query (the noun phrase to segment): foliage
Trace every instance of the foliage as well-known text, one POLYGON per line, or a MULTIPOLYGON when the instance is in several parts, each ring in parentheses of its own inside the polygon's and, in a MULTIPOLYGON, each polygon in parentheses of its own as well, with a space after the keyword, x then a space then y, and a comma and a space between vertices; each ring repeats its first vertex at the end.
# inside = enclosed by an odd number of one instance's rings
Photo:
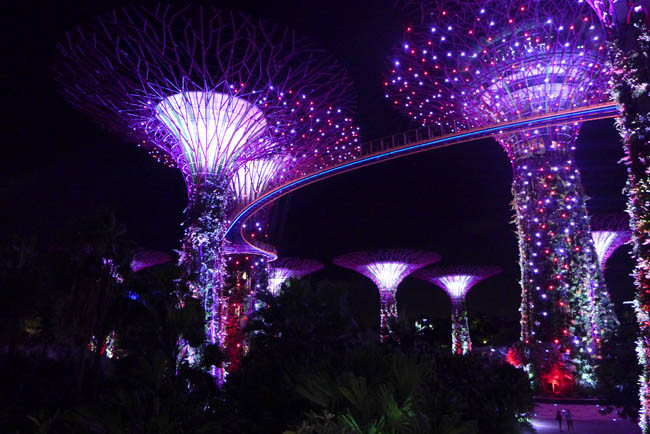
POLYGON ((396 328, 405 339, 393 339, 380 343, 376 333, 360 328, 349 313, 344 292, 327 284, 327 290, 314 290, 305 285, 293 282, 278 298, 262 296, 269 306, 250 322, 251 351, 243 361, 241 370, 230 377, 225 389, 232 409, 241 409, 254 400, 255 406, 238 411, 227 425, 237 426, 231 432, 277 432, 292 426, 291 433, 329 432, 380 433, 429 433, 516 432, 518 415, 531 409, 531 394, 526 375, 514 368, 471 356, 451 357, 446 349, 440 354, 416 333, 409 333, 405 324, 396 328))
POLYGON ((314 289, 302 282, 292 282, 277 298, 263 292, 258 296, 263 307, 248 322, 250 350, 237 372, 232 373, 221 391, 205 368, 222 363, 223 355, 215 346, 207 346, 198 367, 179 362, 179 337, 194 347, 204 342, 205 313, 201 301, 191 297, 187 288, 177 285, 182 272, 173 265, 159 266, 132 272, 127 264, 133 244, 124 237, 125 233, 110 217, 98 216, 58 236, 52 247, 29 236, 4 245, 2 267, 2 298, 13 305, 2 310, 3 333, 0 345, 4 388, 13 392, 0 398, 0 424, 4 433, 279 433, 285 431, 304 434, 426 433, 451 434, 516 432, 518 415, 530 409, 530 391, 522 371, 472 356, 452 357, 446 347, 440 354, 427 336, 405 323, 398 326, 400 336, 380 343, 377 329, 361 327, 350 310, 345 286, 330 283, 314 289), (109 334, 117 337, 112 358, 98 346, 93 351, 89 343, 109 334))
MULTIPOLYGON (((223 240, 226 223, 227 194, 223 183, 207 176, 203 186, 192 190, 185 225, 183 246, 179 258, 179 264, 184 269, 183 280, 191 297, 201 301, 205 312, 205 342, 198 347, 188 344, 186 337, 182 338, 184 350, 181 356, 182 360, 196 365, 205 362, 207 348, 210 344, 223 346, 226 337, 223 287, 226 273, 223 255, 223 240)), ((222 381, 223 373, 219 363, 210 366, 209 370, 222 381)))
POLYGON ((197 432, 209 425, 208 403, 216 396, 214 383, 202 371, 184 366, 176 367, 177 339, 182 334, 192 340, 202 341, 203 311, 199 303, 187 303, 182 309, 178 309, 179 290, 174 283, 181 273, 173 266, 159 267, 134 273, 127 267, 134 244, 125 238, 125 231, 109 213, 100 213, 72 225, 47 243, 25 238, 3 252, 2 298, 13 302, 2 306, 11 306, 13 311, 3 308, 2 319, 8 331, 0 342, 0 355, 3 367, 3 388, 12 392, 0 398, 2 432, 95 433, 197 432), (99 348, 91 352, 89 342, 104 342, 101 337, 114 332, 118 339, 115 357, 111 359, 99 348))
POLYGON ((641 369, 636 362, 635 341, 638 334, 638 330, 633 311, 629 309, 618 314, 621 324, 616 334, 604 344, 604 356, 597 370, 600 385, 598 392, 603 399, 611 405, 621 408, 620 415, 631 420, 636 420, 639 409, 639 402, 638 398, 639 388, 638 380, 641 369))
POLYGON ((261 310, 250 320, 248 324, 250 352, 243 360, 239 371, 230 375, 224 389, 229 403, 224 415, 232 432, 266 433, 279 432, 291 425, 297 424, 302 414, 310 409, 307 401, 295 393, 295 373, 322 358, 344 353, 352 349, 362 338, 362 334, 349 312, 344 293, 340 288, 329 288, 321 290, 313 290, 301 282, 292 282, 277 298, 267 293, 259 294, 260 302, 269 306, 261 310))
POLYGON ((632 256, 637 260, 633 274, 637 291, 637 319, 642 333, 637 343, 637 351, 639 362, 642 368, 639 380, 641 386, 639 391, 640 405, 640 427, 644 433, 650 432, 650 177, 650 89, 650 30, 646 10, 630 11, 626 20, 621 20, 609 29, 608 35, 612 74, 612 95, 618 104, 621 116, 616 120, 616 126, 623 140, 624 157, 622 161, 627 167, 628 175, 625 188, 627 199, 627 211, 629 215, 633 249, 632 256))

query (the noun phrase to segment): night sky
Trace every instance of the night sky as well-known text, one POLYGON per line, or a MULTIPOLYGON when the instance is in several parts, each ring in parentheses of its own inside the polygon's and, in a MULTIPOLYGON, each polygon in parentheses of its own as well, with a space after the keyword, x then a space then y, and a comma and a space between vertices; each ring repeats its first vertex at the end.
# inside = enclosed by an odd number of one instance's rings
MULTIPOLYGON (((329 279, 348 281, 353 293, 350 298, 364 310, 378 312, 378 296, 374 285, 366 278, 328 262, 333 256, 353 250, 393 247, 428 249, 441 253, 445 264, 492 264, 501 266, 505 272, 478 285, 468 295, 469 312, 485 312, 516 319, 520 296, 517 242, 510 208, 512 172, 507 157, 494 140, 486 139, 394 160, 338 176, 300 190, 277 202, 271 234, 280 254, 316 258, 329 264, 326 269, 311 276, 314 281, 329 279)), ((8 14, 5 39, 11 43, 5 51, 4 116, 6 126, 0 175, 0 241, 14 233, 38 232, 45 238, 67 221, 100 208, 112 209, 129 230, 130 237, 145 246, 169 251, 178 247, 187 192, 179 173, 154 162, 144 151, 102 131, 58 97, 49 69, 56 42, 67 29, 127 2, 75 2, 68 0, 32 3, 8 14)), ((329 51, 347 67, 357 86, 359 96, 357 118, 364 139, 372 139, 414 127, 384 100, 381 84, 392 45, 398 44, 406 20, 389 0, 333 0, 319 3, 300 0, 265 2, 240 0, 209 3, 280 21, 329 51)), ((626 203, 621 193, 625 180, 625 170, 617 161, 623 156, 619 139, 611 119, 584 124, 578 144, 577 162, 582 172, 590 212, 622 212, 626 203)), ((443 291, 408 277, 398 290, 398 303, 411 314, 448 316, 451 305, 443 291)), ((629 246, 619 249, 609 261, 606 279, 616 303, 633 298, 629 246)))

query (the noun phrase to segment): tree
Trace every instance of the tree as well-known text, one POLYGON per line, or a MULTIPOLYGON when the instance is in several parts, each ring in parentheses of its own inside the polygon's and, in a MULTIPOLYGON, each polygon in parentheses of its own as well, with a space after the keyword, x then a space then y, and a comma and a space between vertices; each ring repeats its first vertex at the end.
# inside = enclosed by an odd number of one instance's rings
POLYGON ((639 361, 642 367, 640 378, 641 385, 640 426, 644 433, 650 432, 650 157, 650 13, 647 0, 614 1, 610 0, 588 0, 607 30, 608 48, 611 61, 612 83, 612 95, 618 104, 620 116, 615 123, 623 141, 624 156, 622 160, 627 167, 628 174, 625 190, 632 234, 633 256, 637 262, 633 273, 637 290, 637 319, 641 333, 638 343, 639 361))

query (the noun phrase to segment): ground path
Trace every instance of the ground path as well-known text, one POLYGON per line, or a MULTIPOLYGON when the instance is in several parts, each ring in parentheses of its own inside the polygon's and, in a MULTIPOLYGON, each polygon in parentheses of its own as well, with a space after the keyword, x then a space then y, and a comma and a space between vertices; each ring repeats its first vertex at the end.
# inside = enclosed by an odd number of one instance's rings
MULTIPOLYGON (((569 409, 572 414, 576 434, 640 434, 640 429, 636 424, 627 420, 617 417, 616 410, 607 415, 602 415, 598 413, 599 407, 595 405, 557 404, 546 404, 536 403, 535 415, 532 419, 532 424, 537 434, 555 434, 559 433, 558 425, 555 419, 558 409, 563 410, 569 409)), ((563 420, 562 432, 567 434, 566 424, 563 420)))

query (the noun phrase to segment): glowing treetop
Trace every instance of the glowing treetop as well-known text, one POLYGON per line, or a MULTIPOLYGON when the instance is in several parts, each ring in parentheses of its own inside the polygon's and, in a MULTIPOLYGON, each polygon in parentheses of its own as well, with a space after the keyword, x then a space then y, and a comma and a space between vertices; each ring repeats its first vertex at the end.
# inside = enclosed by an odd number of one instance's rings
POLYGON ((413 276, 438 286, 447 292, 452 301, 452 352, 456 354, 464 354, 471 351, 471 342, 469 330, 467 311, 465 307, 465 297, 468 291, 476 284, 485 279, 501 272, 501 268, 488 266, 456 266, 452 267, 438 267, 423 269, 415 272, 413 276))
POLYGON ((398 286, 405 277, 417 270, 440 260, 440 255, 434 252, 403 249, 387 249, 381 250, 358 252, 353 252, 339 256, 333 259, 334 264, 353 270, 371 279, 379 288, 381 309, 380 316, 381 329, 384 338, 390 332, 390 318, 397 318, 396 292, 398 286))
MULTIPOLYGON (((447 132, 528 117, 606 101, 608 74, 604 66, 606 58, 602 29, 586 3, 578 0, 556 1, 520 0, 500 0, 426 1, 416 2, 421 6, 420 23, 408 27, 402 44, 395 50, 390 75, 385 82, 386 96, 399 109, 422 125, 437 125, 447 132)), ((545 143, 540 132, 531 131, 496 136, 513 160, 547 146, 558 147, 574 141, 579 127, 573 126, 552 132, 553 140, 564 143, 545 143)))
POLYGON ((502 272, 499 267, 489 266, 447 266, 445 267, 436 267, 423 269, 414 273, 414 277, 421 279, 438 286, 447 292, 452 301, 463 301, 468 291, 475 285, 481 281, 502 272))
POLYGON ((629 228, 629 221, 627 215, 623 214, 601 214, 593 216, 591 220, 592 234, 601 269, 605 269, 606 262, 616 249, 622 245, 630 241, 631 236, 631 232, 629 228))
POLYGON ((186 8, 182 10, 159 6, 150 10, 140 7, 121 9, 99 19, 92 25, 68 33, 66 44, 60 44, 61 61, 53 67, 66 99, 110 130, 129 138, 150 151, 156 158, 181 169, 189 190, 210 180, 231 181, 235 196, 249 196, 274 178, 292 170, 292 164, 303 158, 316 158, 321 162, 325 154, 337 159, 355 139, 356 131, 345 113, 354 99, 351 82, 342 67, 325 54, 281 27, 235 13, 229 14, 206 8, 186 8))
POLYGON ((323 268, 323 264, 319 261, 307 259, 286 257, 282 258, 279 258, 271 263, 269 272, 268 287, 270 293, 274 295, 279 295, 282 284, 287 280, 291 278, 301 278, 311 273, 319 270, 323 268))
MULTIPOLYGON (((389 76, 385 81, 386 95, 399 110, 421 124, 445 133, 548 114, 607 101, 609 76, 603 28, 587 3, 581 0, 419 0, 407 4, 420 6, 417 18, 405 31, 405 36, 392 55, 389 76)), ((494 132, 494 136, 509 156, 513 169, 513 199, 519 242, 522 296, 521 311, 521 339, 526 345, 538 347, 537 355, 551 348, 566 356, 577 373, 576 378, 585 387, 595 387, 595 364, 601 342, 612 332, 616 322, 592 240, 584 193, 574 153, 580 122, 505 133, 494 132)), ((539 358, 531 361, 532 374, 539 377, 546 364, 539 358)))

